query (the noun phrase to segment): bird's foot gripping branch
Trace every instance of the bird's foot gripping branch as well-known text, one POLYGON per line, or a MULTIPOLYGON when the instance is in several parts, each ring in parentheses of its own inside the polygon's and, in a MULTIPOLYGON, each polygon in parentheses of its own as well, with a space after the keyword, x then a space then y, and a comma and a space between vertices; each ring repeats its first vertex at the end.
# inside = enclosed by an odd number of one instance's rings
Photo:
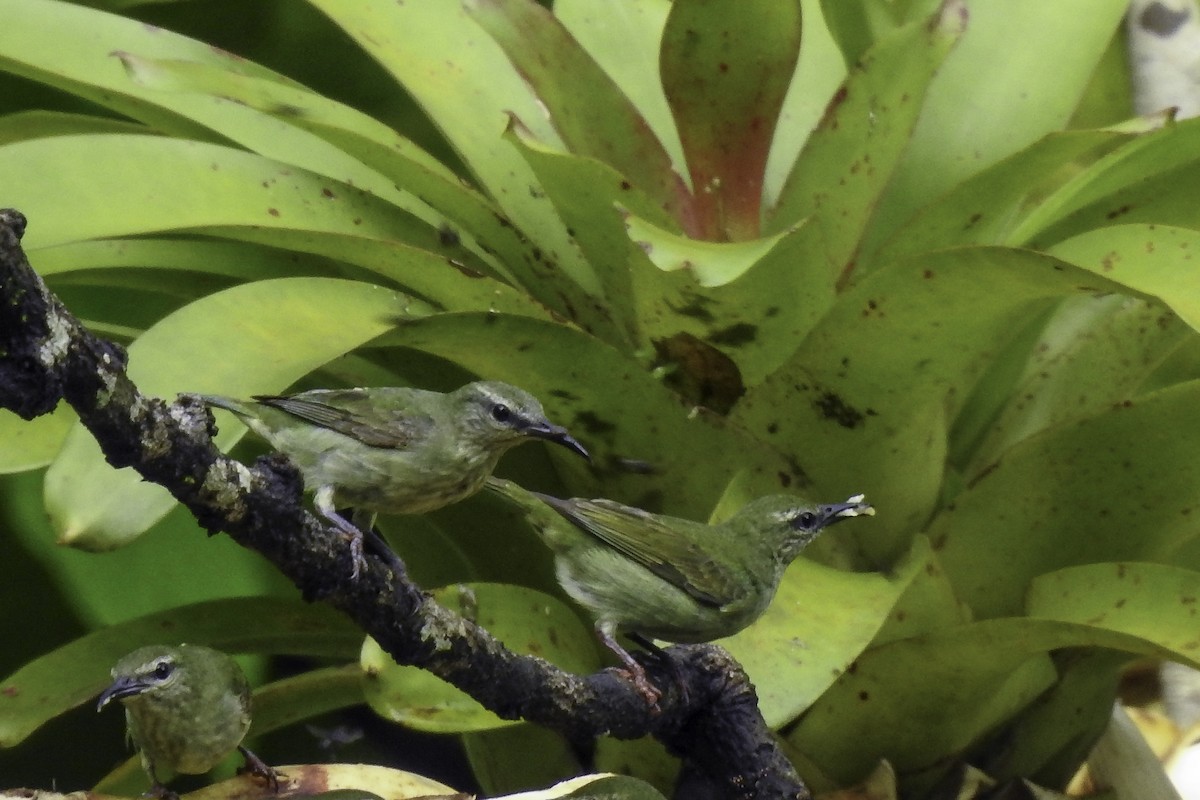
POLYGON ((648 661, 655 684, 668 689, 654 710, 633 685, 611 670, 581 679, 538 658, 514 655, 484 630, 437 604, 408 579, 400 562, 369 558, 358 579, 351 579, 344 536, 335 526, 304 511, 300 475, 284 457, 264 457, 250 469, 224 456, 211 443, 208 412, 193 403, 169 403, 142 395, 126 375, 123 349, 88 332, 47 288, 30 266, 19 244, 27 221, 18 211, 0 210, 0 406, 28 420, 50 411, 63 399, 71 405, 115 468, 132 467, 148 480, 166 487, 210 531, 221 531, 267 558, 310 599, 323 599, 346 614, 400 663, 417 665, 460 687, 503 718, 522 718, 551 727, 577 741, 605 734, 629 738, 652 734, 733 798, 801 798, 810 796, 763 722, 752 685, 738 664, 723 649, 709 645, 671 647, 676 670, 648 661))

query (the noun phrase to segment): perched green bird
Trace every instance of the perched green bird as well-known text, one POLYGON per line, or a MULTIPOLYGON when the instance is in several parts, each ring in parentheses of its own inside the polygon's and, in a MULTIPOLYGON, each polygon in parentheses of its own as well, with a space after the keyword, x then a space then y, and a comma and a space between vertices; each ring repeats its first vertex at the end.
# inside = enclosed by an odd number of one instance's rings
POLYGON ((660 694, 649 682, 643 669, 616 640, 617 631, 674 642, 700 643, 732 635, 756 621, 767 608, 789 563, 826 527, 840 520, 875 513, 859 494, 842 503, 815 505, 800 497, 781 495, 758 498, 722 523, 712 525, 651 513, 604 499, 562 499, 524 491, 507 481, 493 481, 492 486, 524 506, 540 536, 555 554, 557 579, 568 594, 595 614, 597 635, 622 661, 636 686, 652 705, 660 694), (521 495, 533 495, 567 520, 568 526, 531 508, 521 495))
POLYGON ((278 774, 240 744, 250 725, 250 687, 239 665, 225 653, 203 646, 182 644, 178 646, 155 645, 139 648, 120 659, 111 671, 113 682, 99 697, 97 711, 116 698, 125 706, 128 736, 140 753, 142 763, 152 782, 151 794, 158 797, 174 796, 160 781, 156 769, 166 768, 179 773, 200 774, 208 771, 236 748, 245 756, 247 770, 265 779, 273 791, 278 791, 278 774))
POLYGON ((525 391, 503 382, 473 382, 449 393, 394 387, 336 390, 313 390, 289 396, 255 396, 251 402, 216 396, 197 396, 206 404, 234 412, 256 433, 298 465, 318 512, 340 529, 350 542, 354 577, 358 576, 362 563, 363 532, 373 526, 375 512, 417 514, 431 511, 469 497, 481 489, 505 451, 532 438, 555 442, 588 459, 588 451, 563 428, 549 422, 539 401, 525 391), (338 506, 355 508, 354 525, 335 511, 338 506))

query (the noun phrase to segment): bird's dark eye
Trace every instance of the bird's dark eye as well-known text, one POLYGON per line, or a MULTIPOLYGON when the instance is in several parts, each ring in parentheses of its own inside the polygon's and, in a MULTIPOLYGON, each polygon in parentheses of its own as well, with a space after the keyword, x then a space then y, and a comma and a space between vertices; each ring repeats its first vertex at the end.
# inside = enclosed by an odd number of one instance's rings
POLYGON ((508 406, 498 403, 492 406, 491 410, 491 414, 494 420, 501 423, 507 423, 512 418, 512 413, 508 406))
POLYGON ((173 667, 171 663, 166 661, 161 661, 155 666, 154 673, 155 678, 159 680, 164 680, 170 676, 173 670, 173 667))
POLYGON ((818 519, 817 515, 810 511, 804 511, 797 516, 794 521, 793 526, 797 528, 810 528, 814 526, 818 519))

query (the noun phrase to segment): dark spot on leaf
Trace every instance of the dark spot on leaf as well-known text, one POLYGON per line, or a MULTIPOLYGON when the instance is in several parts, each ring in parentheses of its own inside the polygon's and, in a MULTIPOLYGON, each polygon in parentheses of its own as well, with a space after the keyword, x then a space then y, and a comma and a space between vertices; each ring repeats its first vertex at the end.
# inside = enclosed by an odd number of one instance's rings
POLYGON ((15 697, 19 695, 19 691, 17 687, 11 686, 7 686, 0 690, 0 694, 9 697, 15 697))
POLYGON ((1127 569, 1126 565, 1122 563, 1117 565, 1117 575, 1118 579, 1124 579, 1127 573, 1127 569))
POLYGON ((631 183, 627 180, 621 180, 620 183, 620 188, 624 191, 629 191, 632 187, 631 183))
POLYGON ((858 667, 858 661, 853 661, 847 666, 846 673, 851 675, 856 674, 858 667))
POLYGON ((468 266, 457 260, 448 258, 446 262, 467 277, 477 279, 486 277, 485 274, 468 266))
POLYGON ((617 429, 615 425, 601 418, 592 411, 584 411, 576 414, 574 419, 577 425, 592 435, 610 434, 617 429))
POLYGON ((785 472, 781 471, 777 473, 781 487, 786 488, 790 487, 792 480, 791 476, 785 472))
POLYGON ((858 698, 862 701, 868 701, 870 698, 869 692, 863 690, 858 693, 858 698))
POLYGON ((1000 462, 996 461, 991 463, 969 480, 966 485, 967 488, 972 488, 986 477, 998 467, 1000 462))
POLYGON ((567 401, 578 401, 579 396, 567 390, 557 389, 549 391, 548 395, 567 401))
POLYGON ((272 208, 268 208, 268 214, 274 217, 279 217, 280 213, 278 209, 272 208))
POLYGON ((456 230, 447 223, 443 222, 438 229, 438 239, 440 244, 447 247, 458 246, 461 241, 460 237, 456 230))
POLYGON ((823 391, 814 402, 814 406, 823 417, 834 421, 843 427, 853 429, 862 423, 864 419, 864 414, 851 406, 839 395, 831 391, 823 391))
POLYGON ((519 352, 527 352, 531 350, 534 346, 532 342, 524 342, 517 345, 516 350, 519 352))
POLYGON ((1110 220, 1115 219, 1128 213, 1131 211, 1131 206, 1127 205, 1123 205, 1117 209, 1106 214, 1106 218, 1110 220))
POLYGON ((327 198, 334 198, 335 196, 334 192, 330 188, 326 187, 322 189, 322 195, 327 198))
POLYGON ((743 346, 756 340, 758 327, 747 323, 737 323, 723 329, 710 333, 709 338, 712 343, 734 347, 743 346))
POLYGON ((930 269, 925 269, 922 274, 924 279, 932 279, 934 276, 934 272, 930 269))
POLYGON ((763 312, 765 318, 771 318, 777 316, 781 309, 777 306, 770 306, 763 312))
POLYGON ((689 333, 681 332, 672 336, 654 341, 658 366, 670 365, 675 368, 665 376, 664 382, 692 404, 706 407, 721 414, 726 414, 744 393, 745 389, 738 367, 734 361, 710 344, 689 333))
POLYGON ((981 221, 983 217, 983 213, 976 212, 970 216, 967 223, 964 227, 964 231, 973 227, 981 221))
POLYGON ((901 622, 905 621, 907 617, 907 612, 903 610, 898 610, 894 616, 897 622, 901 622))
POLYGON ((681 315, 701 320, 710 323, 716 320, 711 311, 707 308, 713 301, 706 297, 699 295, 693 294, 688 297, 686 304, 682 305, 678 305, 668 304, 672 310, 681 315))
POLYGON ((772 422, 767 425, 766 429, 767 433, 773 435, 778 432, 779 426, 777 422, 772 422))

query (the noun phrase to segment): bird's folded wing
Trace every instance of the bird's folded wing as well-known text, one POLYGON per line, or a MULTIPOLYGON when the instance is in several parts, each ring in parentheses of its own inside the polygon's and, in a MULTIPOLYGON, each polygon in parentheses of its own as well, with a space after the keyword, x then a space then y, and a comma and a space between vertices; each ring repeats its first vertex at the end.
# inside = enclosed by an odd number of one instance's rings
POLYGON ((699 603, 714 607, 722 607, 740 598, 744 591, 732 570, 716 561, 695 541, 652 514, 610 501, 601 499, 561 501, 565 507, 555 507, 578 527, 685 592, 699 603))
POLYGON ((273 396, 257 396, 253 399, 263 404, 286 412, 300 419, 335 431, 355 439, 369 446, 393 449, 405 449, 425 437, 434 426, 432 418, 405 405, 400 398, 374 390, 369 394, 363 390, 350 389, 346 390, 328 390, 287 397, 273 396))

